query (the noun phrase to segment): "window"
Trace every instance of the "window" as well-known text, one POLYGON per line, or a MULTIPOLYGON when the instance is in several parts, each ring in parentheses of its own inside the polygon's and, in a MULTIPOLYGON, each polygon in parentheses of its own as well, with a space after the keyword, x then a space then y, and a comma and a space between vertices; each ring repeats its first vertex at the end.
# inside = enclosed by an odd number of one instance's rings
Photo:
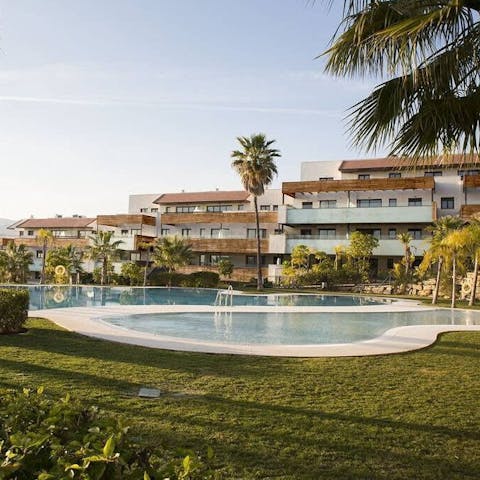
POLYGON ((458 170, 458 174, 462 179, 464 176, 479 175, 480 175, 480 170, 476 169, 470 169, 468 170, 458 170))
POLYGON ((370 174, 359 174, 358 177, 359 180, 366 180, 370 179, 370 174))
POLYGON ((409 198, 408 201, 408 206, 422 206, 422 198, 409 198))
POLYGON ((270 205, 260 205, 260 210, 263 211, 269 211, 270 209, 270 205))
POLYGON ((358 199, 357 202, 357 207, 362 208, 368 208, 381 207, 382 205, 382 200, 380 199, 358 199))
POLYGON ((336 229, 325 229, 321 228, 319 229, 318 230, 318 234, 320 237, 321 238, 335 238, 336 236, 336 229))
POLYGON ((217 212, 228 211, 232 210, 232 205, 210 205, 208 206, 207 207, 207 212, 217 212))
POLYGON ((391 239, 395 239, 397 236, 397 229, 395 228, 390 228, 388 231, 388 238, 391 239))
POLYGON ((65 230, 53 230, 52 233, 54 237, 65 237, 69 236, 65 230))
POLYGON ((330 181, 335 179, 332 177, 321 177, 320 176, 319 181, 330 181))
POLYGON ((158 212, 158 208, 151 208, 150 211, 152 213, 156 213, 158 212))
POLYGON ((211 238, 226 238, 230 236, 230 229, 226 228, 211 228, 210 232, 211 234, 211 238))
POLYGON ((278 205, 272 205, 272 210, 274 211, 278 211, 278 205))
POLYGON ((311 202, 302 202, 302 209, 312 209, 313 207, 313 203, 311 202))
POLYGON ((182 228, 181 233, 182 236, 186 237, 190 236, 191 230, 191 228, 182 228))
POLYGON ((372 232, 372 236, 378 239, 380 239, 381 235, 381 229, 373 229, 372 232))
POLYGON ((176 209, 176 213, 192 213, 194 212, 196 207, 194 206, 177 206, 176 209))
POLYGON ((454 205, 454 197, 442 197, 441 200, 441 209, 447 209, 451 210, 455 208, 454 205))
POLYGON ((442 171, 425 171, 424 176, 427 177, 433 177, 442 176, 442 171))
POLYGON ((36 258, 40 259, 43 258, 43 251, 41 250, 37 250, 36 253, 36 258))
POLYGON ((165 213, 170 213, 171 211, 171 207, 169 207, 167 206, 165 210, 165 213))
POLYGON ((162 228, 161 230, 161 234, 162 236, 166 236, 169 235, 169 231, 171 231, 167 228, 162 228))
POLYGON ((304 236, 308 236, 312 235, 312 230, 310 229, 301 229, 300 232, 301 235, 304 236))
MULTIPOLYGON (((247 228, 247 238, 256 238, 256 229, 254 228, 247 228)), ((267 230, 265 229, 259 229, 260 238, 265 239, 267 235, 267 230)))
MULTIPOLYGON (((257 264, 257 262, 256 255, 247 255, 246 258, 246 265, 249 266, 256 266, 257 264)), ((261 265, 265 265, 266 263, 266 258, 263 254, 261 257, 261 265)))
POLYGON ((241 211, 245 209, 245 205, 243 204, 239 204, 238 207, 238 211, 241 211))
POLYGON ((417 240, 422 238, 422 230, 420 229, 409 229, 408 232, 412 237, 413 239, 417 240))
POLYGON ((394 259, 392 258, 387 258, 387 269, 393 269, 394 267, 394 259))
POLYGON ((336 208, 337 204, 337 201, 335 200, 321 200, 319 203, 320 208, 336 208))
POLYGON ((19 236, 22 236, 20 237, 24 236, 24 231, 22 230, 23 231, 19 231, 19 236))
POLYGON ((399 172, 390 172, 389 174, 389 178, 401 178, 401 173, 399 172))
POLYGON ((397 199, 395 198, 390 198, 389 201, 389 207, 396 207, 397 205, 397 199))
POLYGON ((129 231, 128 233, 128 229, 122 229, 121 231, 121 235, 128 235, 129 231))
POLYGON ((142 213, 146 213, 148 212, 148 208, 140 208, 140 212, 142 213))
POLYGON ((206 236, 206 228, 200 228, 199 232, 199 236, 202 238, 206 236))
POLYGON ((32 236, 34 235, 34 231, 32 230, 28 230, 27 233, 28 236, 32 236))

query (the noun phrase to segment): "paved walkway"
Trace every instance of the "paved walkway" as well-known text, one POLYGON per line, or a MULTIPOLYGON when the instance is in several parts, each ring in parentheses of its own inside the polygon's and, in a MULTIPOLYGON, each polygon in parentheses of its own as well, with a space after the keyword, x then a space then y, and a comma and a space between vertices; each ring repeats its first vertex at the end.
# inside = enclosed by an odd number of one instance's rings
POLYGON ((480 331, 480 325, 428 325, 408 326, 393 328, 377 338, 365 341, 343 344, 283 345, 239 344, 228 344, 157 335, 131 330, 110 324, 100 319, 112 316, 152 313, 209 312, 343 312, 409 312, 433 308, 419 306, 414 302, 404 301, 391 304, 354 307, 269 307, 254 306, 234 307, 216 307, 196 305, 169 305, 81 307, 30 311, 29 316, 46 318, 66 329, 81 334, 110 341, 161 349, 196 352, 269 356, 304 357, 365 356, 405 352, 423 348, 433 343, 440 333, 451 331, 480 331))

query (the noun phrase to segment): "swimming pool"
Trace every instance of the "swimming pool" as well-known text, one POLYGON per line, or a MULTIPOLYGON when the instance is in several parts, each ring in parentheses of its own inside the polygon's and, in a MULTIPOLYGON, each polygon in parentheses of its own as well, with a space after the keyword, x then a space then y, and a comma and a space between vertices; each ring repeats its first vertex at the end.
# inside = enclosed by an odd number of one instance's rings
MULTIPOLYGON (((218 290, 210 289, 153 287, 142 288, 138 287, 49 286, 27 286, 30 293, 30 309, 34 310, 43 309, 126 305, 207 305, 214 306, 218 290)), ((323 306, 336 306, 341 307, 379 305, 390 303, 390 299, 383 299, 346 295, 294 294, 242 294, 237 292, 233 296, 233 306, 290 306, 294 307, 323 306)))
POLYGON ((357 342, 375 338, 396 327, 418 325, 480 325, 480 312, 472 311, 455 311, 439 309, 409 312, 327 313, 274 312, 270 313, 260 312, 253 313, 245 312, 213 312, 209 313, 193 312, 169 313, 118 316, 101 319, 115 326, 162 336, 173 337, 196 341, 232 344, 287 345, 333 344, 357 342))

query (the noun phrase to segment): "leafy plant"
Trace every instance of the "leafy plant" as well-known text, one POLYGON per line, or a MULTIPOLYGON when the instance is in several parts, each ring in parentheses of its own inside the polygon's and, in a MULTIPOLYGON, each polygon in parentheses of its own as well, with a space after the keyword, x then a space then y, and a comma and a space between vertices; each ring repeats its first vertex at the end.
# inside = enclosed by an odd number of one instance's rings
POLYGON ((28 316, 29 300, 29 293, 27 289, 16 289, 4 288, 0 290, 0 333, 16 333, 22 331, 23 328, 28 316))

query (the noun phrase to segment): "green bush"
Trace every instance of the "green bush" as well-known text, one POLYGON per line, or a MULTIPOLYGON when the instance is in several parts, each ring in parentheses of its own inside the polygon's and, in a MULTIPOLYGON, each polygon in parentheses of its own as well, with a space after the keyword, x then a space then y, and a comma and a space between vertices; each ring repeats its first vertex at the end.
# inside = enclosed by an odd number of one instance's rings
POLYGON ((179 273, 173 272, 167 272, 158 270, 154 270, 149 276, 149 282, 151 286, 180 286, 181 282, 187 278, 187 275, 179 273))
POLYGON ((189 274, 185 274, 174 272, 169 272, 153 271, 149 277, 150 285, 155 286, 167 286, 197 288, 216 288, 219 283, 219 277, 218 273, 207 271, 196 272, 189 274))
POLYGON ((198 271, 200 272, 195 272, 188 275, 187 281, 189 287, 208 288, 215 288, 219 285, 220 278, 218 273, 209 271, 198 271))
MULTIPOLYGON (((0 478, 13 480, 22 479, 36 479, 40 480, 61 479, 106 480, 171 478, 189 480, 219 478, 193 455, 180 458, 173 458, 164 451, 154 453, 132 441, 128 427, 123 426, 120 419, 105 414, 93 406, 85 407, 78 402, 72 401, 68 395, 60 400, 48 399, 43 392, 43 388, 39 388, 35 393, 25 388, 22 393, 6 393, 0 396, 0 478)), ((210 450, 207 456, 207 463, 214 456, 210 450)))
POLYGON ((29 300, 29 293, 27 289, 13 289, 5 288, 0 290, 0 333, 16 333, 22 331, 28 316, 29 300))

